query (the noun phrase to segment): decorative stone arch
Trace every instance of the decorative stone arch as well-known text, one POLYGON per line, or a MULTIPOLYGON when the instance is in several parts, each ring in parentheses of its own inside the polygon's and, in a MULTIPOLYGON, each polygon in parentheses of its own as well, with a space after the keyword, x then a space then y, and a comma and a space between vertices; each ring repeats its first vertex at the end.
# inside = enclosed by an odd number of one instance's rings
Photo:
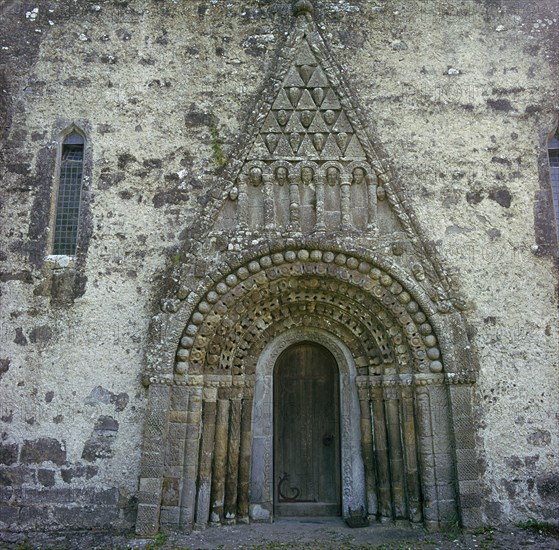
POLYGON ((434 529, 460 521, 467 525, 476 507, 469 504, 468 495, 478 485, 472 426, 471 396, 474 373, 464 356, 465 334, 454 313, 443 315, 436 311, 423 288, 398 268, 371 254, 307 247, 251 253, 211 275, 195 292, 186 294, 166 323, 170 349, 174 346, 175 361, 167 363, 169 370, 147 372, 150 394, 144 439, 138 531, 151 532, 158 527, 188 529, 206 524, 271 519, 270 481, 254 478, 256 433, 269 442, 269 424, 254 424, 254 401, 263 395, 259 373, 269 373, 278 354, 296 340, 307 339, 324 345, 336 358, 347 383, 341 397, 345 434, 345 456, 357 457, 354 462, 343 461, 352 481, 344 482, 343 513, 363 502, 370 516, 383 521, 402 517, 434 529), (227 349, 229 367, 220 369, 223 359, 222 349, 213 348, 220 337, 233 346, 227 349), (370 356, 382 347, 391 348, 378 365, 370 356), (266 313, 264 303, 276 304, 266 313))
MULTIPOLYGON (((300 248, 258 256, 233 270, 215 283, 214 288, 198 294, 196 305, 184 330, 177 354, 175 376, 180 378, 189 374, 200 374, 208 368, 208 355, 212 365, 216 365, 218 352, 210 349, 211 343, 219 339, 216 335, 225 318, 230 329, 236 326, 241 318, 247 329, 251 315, 258 317, 260 310, 257 306, 261 301, 262 296, 268 297, 273 286, 289 280, 301 279, 327 283, 323 289, 333 296, 339 291, 341 296, 357 303, 366 302, 369 307, 376 303, 386 312, 379 313, 379 322, 390 315, 400 327, 401 334, 415 354, 415 367, 418 372, 442 372, 441 354, 433 328, 427 321, 428 317, 421 306, 394 276, 357 256, 331 251, 311 250, 300 248), (252 313, 242 304, 245 299, 254 308, 252 313)), ((287 293, 294 293, 297 289, 287 285, 287 293)), ((218 336, 222 336, 232 331, 225 329, 218 336)), ((390 325, 386 331, 399 332, 390 325)), ((399 349, 400 344, 395 342, 395 350, 399 349)), ((418 294, 416 285, 414 294, 418 294)))

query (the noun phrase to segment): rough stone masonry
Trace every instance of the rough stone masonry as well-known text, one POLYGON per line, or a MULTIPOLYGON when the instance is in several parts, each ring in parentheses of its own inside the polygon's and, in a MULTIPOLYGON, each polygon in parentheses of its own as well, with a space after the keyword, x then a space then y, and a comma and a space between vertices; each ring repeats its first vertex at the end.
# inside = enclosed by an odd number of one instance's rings
POLYGON ((136 530, 139 534, 325 513, 384 522, 403 520, 433 529, 535 520, 556 523, 559 516, 557 224, 549 149, 559 121, 557 0, 356 0, 277 2, 262 0, 4 1, 0 2, 1 177, 0 526, 5 531, 75 529, 136 530), (60 253, 60 234, 74 238, 70 252, 60 253), (324 357, 333 365, 334 383, 325 375, 324 357))

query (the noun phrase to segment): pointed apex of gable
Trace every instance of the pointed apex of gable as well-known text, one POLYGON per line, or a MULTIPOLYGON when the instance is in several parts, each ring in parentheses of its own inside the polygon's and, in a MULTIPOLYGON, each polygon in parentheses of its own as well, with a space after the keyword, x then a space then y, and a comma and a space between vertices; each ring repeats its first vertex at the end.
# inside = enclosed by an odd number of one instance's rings
POLYGON ((225 179, 229 184, 222 219, 217 226, 234 230, 305 232, 324 231, 359 232, 376 231, 376 211, 378 176, 385 173, 343 77, 312 17, 313 5, 307 0, 299 0, 292 5, 296 19, 268 88, 263 91, 241 141, 242 149, 232 159, 225 179))

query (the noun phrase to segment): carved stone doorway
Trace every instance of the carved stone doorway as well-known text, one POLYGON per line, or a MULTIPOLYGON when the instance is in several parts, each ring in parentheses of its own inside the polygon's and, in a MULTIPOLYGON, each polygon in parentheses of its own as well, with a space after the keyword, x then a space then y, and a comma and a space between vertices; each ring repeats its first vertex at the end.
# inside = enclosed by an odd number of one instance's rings
POLYGON ((303 342, 290 347, 281 354, 274 368, 274 511, 276 516, 307 516, 316 515, 327 516, 340 515, 340 448, 339 425, 339 370, 335 359, 326 348, 311 342, 303 342))

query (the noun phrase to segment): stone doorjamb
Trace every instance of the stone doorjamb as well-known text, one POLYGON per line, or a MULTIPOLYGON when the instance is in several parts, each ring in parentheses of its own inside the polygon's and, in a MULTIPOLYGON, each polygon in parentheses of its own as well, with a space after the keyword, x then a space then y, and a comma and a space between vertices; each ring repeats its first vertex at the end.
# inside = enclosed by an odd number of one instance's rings
POLYGON ((297 343, 307 341, 322 345, 332 353, 339 367, 340 385, 341 482, 342 492, 342 515, 346 518, 349 509, 366 508, 365 497, 365 479, 363 459, 361 451, 360 410, 356 381, 357 372, 351 352, 341 340, 327 331, 315 328, 299 328, 289 330, 278 336, 264 348, 257 364, 253 411, 252 417, 253 435, 251 463, 251 481, 250 516, 253 521, 270 521, 273 516, 273 493, 274 487, 273 450, 273 371, 279 355, 290 346, 297 343))

